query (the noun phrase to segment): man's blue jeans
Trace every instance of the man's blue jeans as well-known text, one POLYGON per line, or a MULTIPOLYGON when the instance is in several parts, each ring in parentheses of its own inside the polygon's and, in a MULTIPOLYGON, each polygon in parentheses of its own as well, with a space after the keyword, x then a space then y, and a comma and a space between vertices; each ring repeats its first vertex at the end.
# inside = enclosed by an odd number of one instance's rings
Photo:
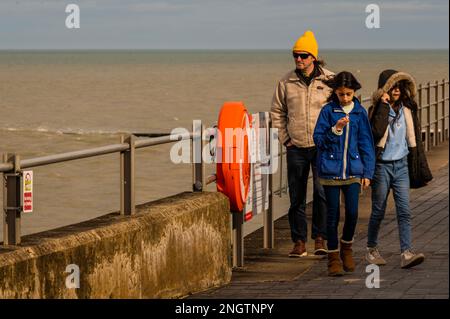
POLYGON ((340 217, 340 193, 341 189, 345 198, 345 220, 342 235, 342 240, 349 242, 353 240, 358 218, 358 205, 360 186, 359 182, 348 185, 336 186, 323 186, 325 191, 328 208, 327 221, 327 231, 328 239, 327 244, 328 250, 334 250, 338 249, 339 240, 338 239, 338 228, 340 217))
POLYGON ((377 161, 374 176, 372 182, 372 210, 368 230, 368 238, 367 247, 376 247, 378 243, 378 236, 380 225, 384 217, 386 208, 387 200, 390 190, 392 187, 396 210, 399 233, 401 253, 411 248, 411 213, 409 203, 409 194, 410 188, 409 180, 407 156, 403 157, 405 158, 396 161, 386 162, 377 161))
POLYGON ((298 240, 307 241, 307 219, 305 210, 306 206, 307 185, 310 168, 312 166, 314 187, 313 196, 312 231, 312 238, 314 239, 319 236, 326 240, 326 215, 327 209, 325 196, 323 188, 318 179, 316 164, 316 159, 317 151, 315 147, 307 148, 298 148, 294 146, 287 147, 287 161, 288 181, 290 201, 290 206, 288 214, 291 231, 291 237, 293 242, 297 242, 298 240))

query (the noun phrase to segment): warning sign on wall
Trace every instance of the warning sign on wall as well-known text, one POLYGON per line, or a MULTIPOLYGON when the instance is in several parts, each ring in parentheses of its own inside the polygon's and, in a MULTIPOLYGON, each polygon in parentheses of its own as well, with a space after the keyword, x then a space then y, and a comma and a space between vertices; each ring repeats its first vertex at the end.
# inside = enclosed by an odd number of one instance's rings
POLYGON ((23 171, 22 176, 22 202, 23 212, 26 213, 31 213, 33 210, 33 171, 23 171))

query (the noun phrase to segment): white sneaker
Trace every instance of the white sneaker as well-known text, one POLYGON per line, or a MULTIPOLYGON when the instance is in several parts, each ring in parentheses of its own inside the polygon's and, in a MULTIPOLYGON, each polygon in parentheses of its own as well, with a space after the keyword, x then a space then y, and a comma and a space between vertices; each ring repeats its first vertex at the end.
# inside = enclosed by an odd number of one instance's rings
POLYGON ((374 264, 379 266, 384 265, 386 265, 386 261, 385 260, 381 255, 376 247, 372 248, 371 247, 367 247, 367 252, 365 256, 366 260, 371 264, 374 264))
POLYGON ((421 264, 424 260, 425 258, 424 254, 420 253, 416 254, 411 250, 409 249, 404 251, 401 255, 401 268, 410 268, 417 265, 421 264))

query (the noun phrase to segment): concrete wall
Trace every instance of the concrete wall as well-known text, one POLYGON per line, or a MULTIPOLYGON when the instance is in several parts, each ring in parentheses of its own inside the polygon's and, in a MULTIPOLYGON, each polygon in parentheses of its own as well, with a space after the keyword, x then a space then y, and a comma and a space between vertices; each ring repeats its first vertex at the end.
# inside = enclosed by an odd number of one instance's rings
POLYGON ((216 286, 224 285, 231 280, 231 255, 229 203, 226 197, 219 193, 183 193, 175 196, 138 206, 136 215, 128 217, 113 213, 82 223, 23 237, 21 247, 8 249, 0 248, 0 298, 175 298, 216 286), (80 289, 66 288, 66 266, 70 264, 77 264, 80 270, 80 289))

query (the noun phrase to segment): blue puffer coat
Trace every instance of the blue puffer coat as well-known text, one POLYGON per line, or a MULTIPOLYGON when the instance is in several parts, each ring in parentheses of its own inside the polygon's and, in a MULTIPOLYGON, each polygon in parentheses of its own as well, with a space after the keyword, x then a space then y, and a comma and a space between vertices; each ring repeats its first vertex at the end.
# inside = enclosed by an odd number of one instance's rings
POLYGON ((346 179, 355 177, 372 179, 374 173, 375 163, 375 154, 372 133, 368 118, 367 112, 359 103, 358 99, 353 98, 354 106, 349 115, 350 122, 344 127, 342 135, 337 135, 333 133, 332 128, 338 120, 346 115, 339 103, 331 102, 325 105, 321 111, 315 127, 313 138, 318 150, 317 161, 318 174, 320 178, 329 179, 346 179))

